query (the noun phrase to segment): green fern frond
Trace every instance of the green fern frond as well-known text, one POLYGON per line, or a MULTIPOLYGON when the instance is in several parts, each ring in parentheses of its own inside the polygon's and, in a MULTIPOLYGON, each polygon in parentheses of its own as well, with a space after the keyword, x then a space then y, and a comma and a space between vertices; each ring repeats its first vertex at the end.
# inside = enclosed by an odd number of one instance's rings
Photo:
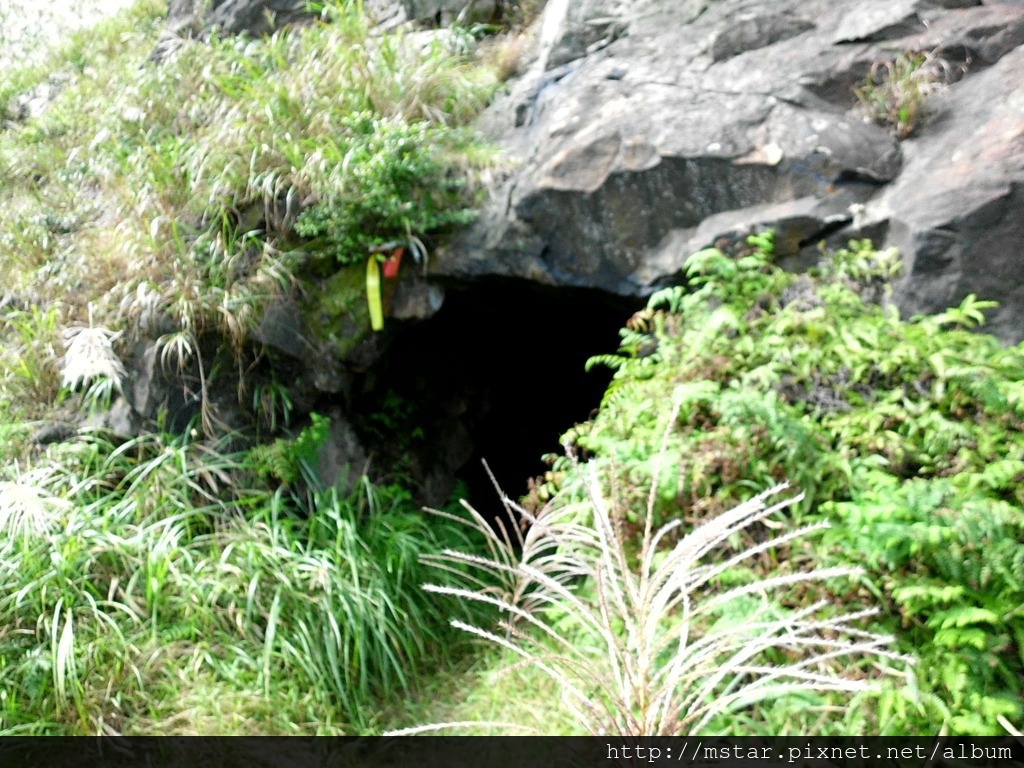
POLYGON ((616 354, 601 354, 589 358, 585 364, 585 370, 589 372, 600 365, 616 371, 623 367, 630 359, 616 354))
POLYGON ((672 313, 677 313, 682 310, 687 294, 687 290, 685 286, 671 286, 655 292, 650 297, 648 301, 647 307, 652 310, 664 309, 672 313))

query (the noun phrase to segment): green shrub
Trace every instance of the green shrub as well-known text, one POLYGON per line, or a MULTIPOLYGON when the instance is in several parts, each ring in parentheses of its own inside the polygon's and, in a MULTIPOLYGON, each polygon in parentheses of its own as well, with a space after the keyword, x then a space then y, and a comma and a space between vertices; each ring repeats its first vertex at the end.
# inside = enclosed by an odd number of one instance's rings
POLYGON ((978 474, 929 480, 919 479, 896 484, 887 476, 857 484, 853 501, 829 505, 825 511, 845 522, 841 529, 832 532, 831 544, 837 558, 849 560, 852 551, 869 566, 900 620, 904 645, 921 649, 920 679, 930 689, 940 692, 940 712, 953 732, 971 734, 999 733, 998 717, 1020 720, 1021 650, 1024 646, 1024 520, 1019 501, 1010 504, 987 493, 992 477, 1003 479, 1003 491, 1018 495, 1024 481, 1024 463, 1018 459, 997 462, 978 474), (969 486, 982 482, 989 486, 979 493, 969 486))
POLYGON ((465 180, 449 176, 450 160, 436 150, 436 144, 450 138, 449 129, 431 128, 425 124, 410 125, 375 118, 370 114, 359 114, 345 119, 338 127, 338 145, 321 144, 320 152, 349 169, 346 183, 317 195, 318 203, 300 213, 295 230, 303 236, 320 240, 342 265, 366 260, 372 247, 397 239, 405 240, 413 233, 432 232, 470 221, 474 213, 465 191, 465 180), (360 190, 358 196, 351 193, 352 186, 360 190))
POLYGON ((771 264, 770 240, 761 237, 736 256, 709 249, 690 258, 687 269, 695 289, 671 288, 657 294, 623 331, 620 354, 596 359, 617 369, 597 419, 565 436, 594 457, 613 457, 621 468, 617 482, 638 497, 652 471, 659 402, 670 391, 680 413, 668 438, 670 455, 679 458, 660 470, 656 523, 678 518, 690 525, 745 499, 770 482, 789 478, 807 497, 794 521, 831 520, 834 532, 813 550, 779 550, 758 566, 764 574, 806 558, 824 565, 854 565, 867 569, 862 589, 839 597, 856 602, 875 594, 888 608, 877 629, 896 633, 902 652, 918 655, 921 692, 893 691, 868 727, 886 732, 1002 733, 1001 717, 1019 721, 1024 683, 1022 644, 1024 476, 1024 347, 1003 348, 995 339, 972 332, 990 304, 969 296, 960 306, 938 315, 903 320, 889 300, 889 282, 898 272, 898 256, 860 242, 827 257, 811 275, 789 275, 771 264))

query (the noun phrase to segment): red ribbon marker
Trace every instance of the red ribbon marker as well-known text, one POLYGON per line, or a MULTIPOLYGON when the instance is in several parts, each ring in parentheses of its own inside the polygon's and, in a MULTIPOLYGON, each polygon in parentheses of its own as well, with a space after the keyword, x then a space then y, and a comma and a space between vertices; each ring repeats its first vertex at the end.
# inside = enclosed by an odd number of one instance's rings
POLYGON ((401 246, 397 246, 391 253, 383 263, 383 277, 386 279, 393 279, 397 278, 405 248, 401 246))

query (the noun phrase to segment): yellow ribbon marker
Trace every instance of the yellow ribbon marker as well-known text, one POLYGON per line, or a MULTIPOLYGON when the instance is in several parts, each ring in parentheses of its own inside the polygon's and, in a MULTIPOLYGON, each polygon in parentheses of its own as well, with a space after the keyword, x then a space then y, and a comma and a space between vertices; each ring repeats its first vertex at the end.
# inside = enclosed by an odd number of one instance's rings
POLYGON ((376 254, 371 254, 367 262, 366 289, 371 326, 374 331, 381 331, 384 326, 383 311, 381 295, 381 285, 380 270, 376 254))

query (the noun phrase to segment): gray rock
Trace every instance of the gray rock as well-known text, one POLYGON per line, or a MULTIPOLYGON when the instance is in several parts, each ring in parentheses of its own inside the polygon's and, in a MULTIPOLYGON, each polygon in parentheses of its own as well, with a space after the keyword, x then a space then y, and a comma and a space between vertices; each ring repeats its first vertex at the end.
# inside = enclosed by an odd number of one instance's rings
POLYGON ((187 412, 193 410, 190 406, 193 398, 185 397, 190 388, 175 371, 176 360, 162 359, 160 345, 154 341, 143 341, 138 344, 128 365, 132 386, 129 394, 134 410, 145 419, 156 421, 164 411, 173 421, 185 417, 187 412))
POLYGON ((222 350, 220 360, 214 347, 216 340, 211 338, 200 343, 201 349, 192 351, 185 360, 180 361, 170 348, 157 341, 143 340, 137 344, 131 359, 127 363, 130 385, 126 392, 126 402, 131 408, 131 418, 148 427, 156 423, 172 433, 180 433, 198 419, 204 428, 238 429, 247 421, 240 411, 237 382, 229 377, 213 377, 210 372, 219 367, 231 368, 230 350, 222 350))
MULTIPOLYGON (((932 6, 949 9, 959 8, 963 8, 979 6, 983 4, 982 0, 928 0, 928 4, 932 6)), ((1010 4, 1024 4, 1024 0, 996 0, 999 2, 1010 4)))
POLYGON ((331 429, 320 451, 316 468, 320 481, 327 487, 337 487, 344 495, 355 491, 361 478, 368 468, 368 457, 353 428, 340 412, 331 412, 331 429))
POLYGON ((204 34, 214 28, 228 34, 237 34, 245 32, 255 35, 265 34, 284 24, 311 16, 307 0, 211 0, 170 0, 164 38, 160 43, 166 47, 168 38, 176 36, 192 36, 204 34))
POLYGON ((832 43, 842 43, 885 40, 902 37, 922 30, 926 27, 918 14, 919 0, 896 0, 888 3, 860 2, 845 4, 846 11, 832 36, 832 43))
POLYGON ((428 318, 437 313, 444 303, 445 293, 443 287, 417 277, 409 277, 403 276, 396 288, 390 307, 389 317, 398 320, 420 320, 428 318))
POLYGON ((550 4, 549 13, 562 15, 546 58, 548 69, 552 69, 585 56, 589 53, 606 46, 626 33, 628 23, 626 17, 629 6, 628 0, 572 0, 568 2, 553 0, 550 4))
POLYGON ((401 0, 407 19, 413 21, 431 21, 440 26, 447 26, 458 21, 466 24, 493 20, 501 9, 502 3, 498 0, 401 0))
POLYGON ((263 315, 259 323, 250 335, 253 340, 291 358, 300 359, 307 357, 312 348, 303 331, 303 317, 299 307, 291 298, 286 297, 277 300, 264 309, 263 315))
POLYGON ((1015 8, 1005 4, 972 7, 943 14, 931 20, 925 31, 901 41, 904 50, 929 51, 948 64, 948 80, 957 80, 965 74, 993 64, 1006 54, 1024 43, 1024 1, 1020 6, 1015 8))
POLYGON ((50 422, 44 424, 36 430, 31 439, 31 442, 38 445, 44 445, 63 442, 75 437, 78 433, 79 429, 76 424, 67 422, 50 422))
POLYGON ((143 420, 127 400, 123 397, 118 397, 108 410, 88 417, 82 422, 82 426, 88 429, 97 429, 110 433, 119 439, 130 439, 139 435, 143 426, 143 420))
POLYGON ((253 34, 265 34, 281 26, 309 15, 306 0, 227 0, 216 3, 207 25, 231 34, 246 32, 253 34))
POLYGON ((815 28, 814 23, 807 19, 785 13, 768 13, 766 14, 752 14, 737 19, 735 23, 714 33, 709 48, 712 60, 717 62, 747 51, 765 47, 801 34, 815 28))
POLYGON ((1002 303, 987 328, 1008 341, 1024 339, 1024 255, 1020 247, 1024 233, 1024 91, 1013 84, 1024 69, 1024 48, 1017 48, 991 67, 950 87, 937 101, 937 119, 943 129, 924 133, 913 140, 903 173, 889 188, 867 205, 864 224, 884 222, 888 229, 887 244, 899 246, 905 257, 906 274, 897 291, 897 301, 906 313, 935 312, 957 304, 970 293, 1002 303))
POLYGON ((795 265, 811 257, 819 238, 833 243, 868 234, 881 246, 900 245, 909 270, 898 299, 905 311, 940 309, 972 292, 1004 302, 991 327, 1008 341, 1024 338, 1024 259, 1019 248, 1024 210, 1024 146, 1019 72, 1024 70, 1024 18, 1018 5, 960 0, 869 0, 837 5, 826 0, 730 0, 674 2, 667 0, 550 0, 540 24, 537 60, 486 113, 479 124, 514 162, 477 222, 436 253, 430 268, 435 277, 465 279, 511 275, 545 284, 595 288, 623 295, 646 295, 659 285, 680 279, 681 260, 693 249, 766 225, 778 229, 781 254, 795 265), (871 123, 854 94, 874 62, 891 60, 900 50, 929 51, 945 90, 929 97, 927 114, 909 140, 897 141, 893 127, 871 123))

